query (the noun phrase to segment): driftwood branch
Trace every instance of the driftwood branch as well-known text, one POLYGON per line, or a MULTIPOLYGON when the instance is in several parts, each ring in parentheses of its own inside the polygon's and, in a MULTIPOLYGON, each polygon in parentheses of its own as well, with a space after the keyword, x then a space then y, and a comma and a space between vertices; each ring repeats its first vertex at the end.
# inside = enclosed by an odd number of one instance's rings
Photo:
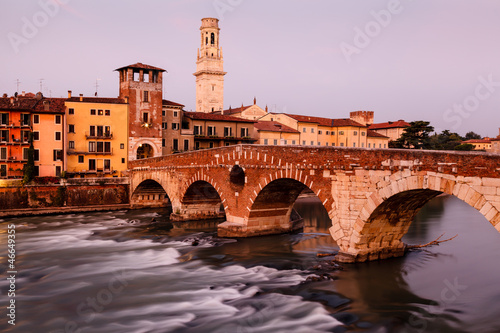
POLYGON ((406 248, 407 249, 421 248, 435 245, 439 245, 441 243, 446 242, 452 240, 458 236, 458 234, 448 239, 443 240, 439 240, 444 236, 444 233, 439 236, 439 237, 432 241, 425 244, 413 245, 407 245, 406 248))

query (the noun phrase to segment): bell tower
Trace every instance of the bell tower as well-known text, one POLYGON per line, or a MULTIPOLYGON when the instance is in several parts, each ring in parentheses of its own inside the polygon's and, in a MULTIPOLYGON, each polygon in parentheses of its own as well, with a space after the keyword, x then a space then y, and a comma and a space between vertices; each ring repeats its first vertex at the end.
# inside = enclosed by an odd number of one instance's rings
POLYGON ((201 46, 198 50, 197 61, 197 71, 193 74, 196 78, 196 111, 206 113, 223 110, 224 79, 223 62, 222 50, 219 43, 219 33, 220 29, 218 25, 219 20, 215 18, 203 18, 200 29, 201 35, 201 46))

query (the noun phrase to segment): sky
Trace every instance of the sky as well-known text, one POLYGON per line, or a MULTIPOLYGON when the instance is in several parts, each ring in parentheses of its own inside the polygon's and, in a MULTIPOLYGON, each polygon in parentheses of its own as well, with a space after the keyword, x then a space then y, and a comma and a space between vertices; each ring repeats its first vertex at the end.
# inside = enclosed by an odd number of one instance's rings
POLYGON ((184 0, 0 0, 0 50, 1 67, 0 94, 12 95, 17 89, 19 79, 19 93, 43 91, 44 96, 66 97, 69 89, 76 95, 93 96, 97 89, 99 97, 117 97, 119 88, 117 68, 140 62, 165 69, 164 84, 164 98, 184 104, 186 110, 195 110, 195 84, 196 56, 200 41, 201 17, 219 18, 220 42, 224 57, 225 83, 224 108, 252 104, 255 96, 259 106, 273 111, 333 118, 348 118, 351 111, 368 110, 375 112, 375 123, 403 119, 407 121, 426 120, 439 132, 446 129, 464 135, 469 131, 492 137, 499 135, 500 119, 500 42, 500 0, 184 0))

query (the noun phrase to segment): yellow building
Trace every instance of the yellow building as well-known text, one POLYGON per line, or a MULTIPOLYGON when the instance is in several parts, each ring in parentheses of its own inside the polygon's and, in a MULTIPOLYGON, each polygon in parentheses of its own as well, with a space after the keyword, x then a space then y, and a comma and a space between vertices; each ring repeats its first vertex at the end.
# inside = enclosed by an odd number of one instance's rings
POLYGON ((322 146, 359 147, 364 148, 386 148, 389 140, 386 136, 369 133, 366 125, 363 125, 351 119, 334 119, 318 117, 288 114, 283 114, 269 113, 258 120, 261 121, 275 121, 298 131, 300 136, 299 145, 322 146))
POLYGON ((112 176, 122 176, 122 172, 127 169, 128 153, 127 145, 128 139, 128 105, 125 99, 115 98, 79 97, 72 97, 70 90, 66 102, 67 122, 66 126, 67 138, 67 173, 71 176, 89 177, 112 176))
POLYGON ((372 124, 367 128, 388 137, 390 141, 395 141, 400 138, 405 129, 411 125, 402 119, 397 121, 388 121, 390 122, 372 124))
POLYGON ((472 144, 474 147, 473 151, 474 150, 481 150, 488 151, 492 149, 492 140, 490 139, 470 139, 472 140, 463 141, 462 144, 472 144))
POLYGON ((300 145, 300 132, 294 129, 282 124, 275 121, 260 121, 255 124, 255 132, 254 137, 258 138, 258 144, 269 145, 300 145))

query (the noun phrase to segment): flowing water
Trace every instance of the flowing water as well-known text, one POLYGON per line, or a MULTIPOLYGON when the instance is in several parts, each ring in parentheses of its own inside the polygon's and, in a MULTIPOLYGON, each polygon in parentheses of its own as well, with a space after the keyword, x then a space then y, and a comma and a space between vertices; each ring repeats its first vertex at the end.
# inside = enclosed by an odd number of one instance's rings
POLYGON ((234 240, 217 238, 213 223, 181 224, 172 225, 167 219, 167 211, 143 210, 6 219, 0 222, 0 249, 2 272, 7 270, 7 225, 16 224, 16 326, 7 323, 6 308, 11 298, 6 297, 11 284, 5 277, 0 280, 1 331, 12 332, 309 332, 500 332, 500 234, 475 210, 454 197, 445 196, 434 199, 422 209, 404 239, 406 243, 417 244, 427 243, 445 232, 447 237, 459 234, 453 241, 409 253, 404 257, 362 264, 334 266, 328 257, 316 257, 317 252, 335 252, 338 248, 328 233, 328 218, 322 204, 307 198, 298 202, 295 207, 304 218, 306 228, 300 233, 234 240), (321 275, 324 279, 310 278, 321 275))

